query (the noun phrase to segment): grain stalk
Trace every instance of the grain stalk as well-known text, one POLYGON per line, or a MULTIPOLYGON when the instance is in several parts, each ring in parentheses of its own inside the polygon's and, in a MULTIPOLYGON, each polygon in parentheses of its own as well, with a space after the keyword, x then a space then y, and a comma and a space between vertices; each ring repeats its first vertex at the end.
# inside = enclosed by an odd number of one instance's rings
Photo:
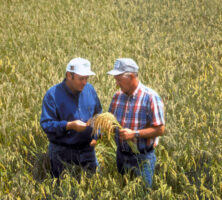
MULTIPOLYGON (((108 139, 109 141, 114 132, 114 129, 117 128, 122 129, 122 127, 117 120, 113 114, 109 112, 107 112, 100 114, 96 115, 91 119, 89 123, 91 124, 93 128, 92 135, 97 136, 98 136, 99 132, 100 131, 107 134, 108 139)), ((138 154, 139 152, 136 145, 130 140, 127 141, 127 142, 131 149, 132 149, 133 153, 138 154)))

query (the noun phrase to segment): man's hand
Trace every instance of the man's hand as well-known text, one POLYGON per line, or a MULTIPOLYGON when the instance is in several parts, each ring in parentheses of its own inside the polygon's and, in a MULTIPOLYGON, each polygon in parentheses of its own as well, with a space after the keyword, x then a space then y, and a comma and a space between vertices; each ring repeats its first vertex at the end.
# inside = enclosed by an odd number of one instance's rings
POLYGON ((135 136, 135 131, 127 128, 123 128, 125 129, 120 129, 119 132, 120 139, 125 140, 130 140, 134 138, 135 136))
POLYGON ((66 130, 74 130, 78 132, 81 132, 85 130, 87 126, 88 125, 84 122, 80 120, 76 120, 74 121, 68 122, 66 128, 66 130))
POLYGON ((95 147, 97 142, 95 139, 92 139, 91 143, 90 141, 90 146, 93 147, 95 147))

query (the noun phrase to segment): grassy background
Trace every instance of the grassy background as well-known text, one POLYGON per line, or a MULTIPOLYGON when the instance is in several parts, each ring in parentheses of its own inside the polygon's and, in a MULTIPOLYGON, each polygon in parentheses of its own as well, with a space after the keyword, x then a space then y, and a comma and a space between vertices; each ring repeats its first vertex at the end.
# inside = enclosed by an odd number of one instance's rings
POLYGON ((52 1, 44 0, 6 0, 0 2, 0 158, 0 199, 74 199, 138 199, 222 199, 222 73, 222 5, 220 0, 135 0, 131 1, 123 0, 56 0, 52 1), (145 190, 140 178, 130 181, 128 175, 123 180, 116 171, 115 160, 115 143, 107 143, 100 141, 96 149, 102 172, 89 179, 84 174, 80 184, 71 175, 77 169, 71 169, 66 172, 59 186, 50 177, 48 168, 47 149, 48 141, 39 124, 41 109, 42 99, 47 89, 53 85, 63 80, 66 66, 70 59, 80 56, 89 59, 96 74, 90 81, 97 91, 105 113, 116 89, 114 79, 105 73, 111 69, 116 58, 123 57, 132 57, 140 67, 139 77, 144 84, 156 90, 162 97, 165 105, 166 133, 156 150, 158 160, 155 173, 152 190, 145 190), (125 187, 123 181, 127 183, 125 187))

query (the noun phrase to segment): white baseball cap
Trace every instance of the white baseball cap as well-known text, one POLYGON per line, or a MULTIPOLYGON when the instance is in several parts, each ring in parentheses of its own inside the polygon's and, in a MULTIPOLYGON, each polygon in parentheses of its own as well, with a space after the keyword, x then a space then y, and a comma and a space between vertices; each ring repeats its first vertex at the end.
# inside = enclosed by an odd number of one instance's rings
POLYGON ((110 75, 114 75, 114 76, 122 74, 126 72, 130 72, 137 73, 139 68, 135 61, 133 59, 129 58, 119 58, 115 61, 114 65, 114 69, 108 72, 106 72, 110 75))
POLYGON ((75 58, 71 60, 70 61, 67 65, 66 70, 66 72, 72 72, 82 76, 87 76, 94 75, 96 74, 92 71, 91 70, 91 64, 89 60, 85 59, 78 57, 79 58, 75 58))

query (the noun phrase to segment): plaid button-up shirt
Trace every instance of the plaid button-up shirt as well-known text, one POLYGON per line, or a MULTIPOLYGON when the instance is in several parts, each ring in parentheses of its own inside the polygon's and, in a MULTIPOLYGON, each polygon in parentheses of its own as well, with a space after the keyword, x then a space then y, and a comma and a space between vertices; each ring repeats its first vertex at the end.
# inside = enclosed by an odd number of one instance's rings
MULTIPOLYGON (((138 130, 153 126, 165 125, 164 116, 164 109, 163 103, 160 96, 153 90, 145 86, 140 82, 137 88, 131 96, 126 95, 121 91, 119 91, 114 95, 109 108, 109 112, 113 113, 123 128, 128 128, 134 130, 138 130)), ((136 143, 139 150, 142 151, 149 148, 153 145, 154 140, 152 139, 138 138, 138 140, 134 139, 134 143, 136 143)), ((116 131, 115 138, 118 147, 125 151, 131 151, 126 141, 120 141, 119 137, 116 131)))

